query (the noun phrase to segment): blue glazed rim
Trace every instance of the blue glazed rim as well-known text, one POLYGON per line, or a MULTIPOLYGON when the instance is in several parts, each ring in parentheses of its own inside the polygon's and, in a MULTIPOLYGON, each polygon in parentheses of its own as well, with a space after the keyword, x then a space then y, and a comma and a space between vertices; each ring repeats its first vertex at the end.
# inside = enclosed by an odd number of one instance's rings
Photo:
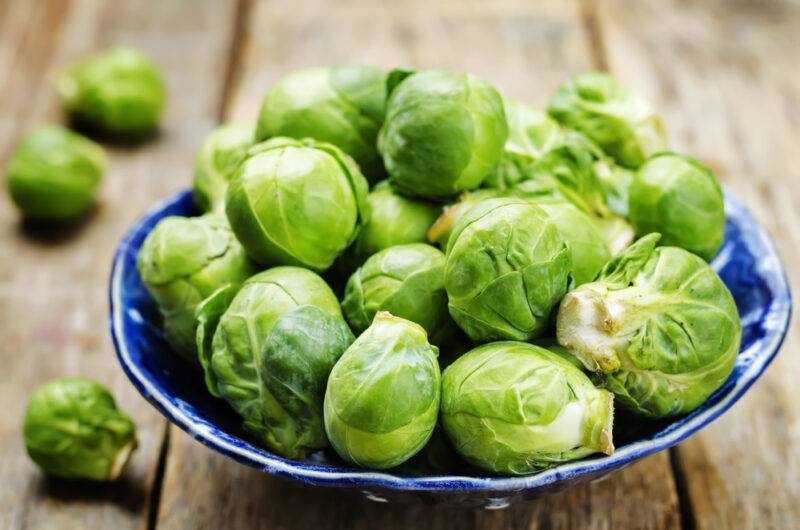
MULTIPOLYGON (((753 256, 760 256, 758 268, 772 296, 767 310, 761 319, 765 334, 740 353, 736 364, 745 363, 745 368, 730 385, 726 384, 700 407, 688 415, 678 419, 647 438, 629 443, 609 456, 600 456, 559 465, 531 475, 515 477, 440 475, 409 477, 390 473, 319 465, 304 461, 293 461, 273 455, 236 436, 222 431, 202 418, 195 416, 175 398, 166 393, 158 381, 149 377, 132 359, 124 338, 125 330, 121 300, 123 280, 127 267, 135 267, 137 244, 159 219, 185 201, 190 192, 182 191, 162 200, 145 213, 130 230, 117 248, 112 265, 109 293, 111 335, 122 368, 139 392, 166 417, 201 443, 231 458, 269 473, 300 480, 314 485, 394 489, 403 491, 432 492, 459 491, 507 493, 538 489, 564 481, 605 474, 652 454, 677 444, 713 421, 732 406, 750 387, 769 365, 779 350, 788 331, 792 310, 792 299, 787 277, 770 238, 742 203, 729 192, 724 193, 727 217, 748 228, 741 235, 753 256)), ((731 257, 730 249, 723 248, 711 264, 719 271, 731 257)))

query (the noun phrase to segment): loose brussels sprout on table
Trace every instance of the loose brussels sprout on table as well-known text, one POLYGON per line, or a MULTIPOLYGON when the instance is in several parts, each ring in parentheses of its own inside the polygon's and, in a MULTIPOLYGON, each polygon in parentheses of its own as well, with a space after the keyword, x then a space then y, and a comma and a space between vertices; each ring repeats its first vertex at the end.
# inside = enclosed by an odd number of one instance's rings
POLYGON ((449 239, 445 272, 445 283, 451 316, 475 343, 504 339, 529 340, 542 334, 548 325, 551 312, 565 293, 570 282, 571 254, 556 226, 542 209, 528 201, 516 198, 482 200, 459 221, 449 239))
POLYGON ((48 474, 67 479, 114 480, 118 478, 136 445, 135 426, 129 417, 118 408, 113 397, 105 388, 91 380, 74 377, 66 377, 53 380, 37 389, 28 403, 24 423, 24 436, 26 449, 32 460, 48 474))
POLYGON ((684 248, 707 260, 714 256, 724 241, 725 215, 722 191, 715 177, 708 168, 692 158, 672 153, 660 153, 646 161, 636 174, 630 187, 630 220, 639 236, 658 231, 662 235, 661 244, 684 248))
POLYGON ((376 316, 372 324, 345 352, 333 368, 328 381, 324 402, 325 429, 332 446, 343 459, 355 465, 377 469, 384 469, 396 466, 411 458, 425 446, 434 431, 439 410, 441 379, 436 347, 429 344, 424 329, 417 324, 381 311, 376 316))
POLYGON ((376 147, 376 138, 385 115, 386 85, 386 73, 380 69, 366 66, 341 66, 332 68, 311 68, 295 71, 280 79, 270 90, 264 99, 258 119, 255 141, 261 141, 277 136, 284 136, 300 139, 308 137, 333 144, 355 159, 364 174, 373 182, 379 180, 384 173, 382 162, 376 147))
POLYGON ((396 316, 410 320, 422 326, 427 332, 433 343, 437 345, 452 334, 453 324, 447 309, 447 297, 444 286, 444 276, 445 256, 441 251, 429 245, 417 243, 390 247, 371 256, 350 278, 347 284, 342 308, 353 330, 358 333, 367 329, 378 311, 386 311, 396 316))
POLYGON ((193 189, 195 202, 204 212, 224 210, 225 197, 229 181, 238 164, 244 157, 247 151, 253 144, 254 125, 246 123, 230 123, 219 127, 209 136, 196 157, 194 172, 193 189))
POLYGON ((356 262, 360 262, 381 250, 397 245, 426 242, 427 231, 436 220, 441 211, 441 207, 435 204, 406 197, 395 192, 389 183, 385 181, 378 184, 366 197, 370 212, 370 218, 365 224, 351 248, 356 262))
POLYGON ((226 213, 234 231, 249 255, 261 265, 300 265, 319 271, 327 270, 336 258, 352 243, 361 227, 369 218, 369 207, 366 201, 368 190, 367 182, 351 158, 333 145, 309 140, 295 140, 287 138, 275 138, 251 147, 233 176, 226 197, 226 213))
POLYGON ((152 131, 157 127, 164 104, 165 90, 163 78, 157 67, 146 57, 136 50, 125 48, 115 48, 87 58, 64 72, 58 80, 57 89, 64 110, 73 121, 80 125, 109 134, 124 136, 138 136, 152 131))
POLYGON ((26 136, 11 157, 7 170, 7 184, 10 196, 25 218, 40 221, 52 221, 69 220, 86 213, 94 203, 97 188, 105 171, 106 157, 102 147, 80 135, 58 126, 49 126, 37 130, 26 136))
POLYGON ((559 463, 583 457, 598 452, 612 454, 613 395, 607 391, 596 388, 585 374, 558 355, 540 347, 520 342, 506 341, 482 345, 465 354, 445 370, 442 377, 441 419, 444 429, 457 452, 472 464, 491 472, 507 474, 525 474, 559 463))
POLYGON ((620 164, 626 167, 636 168, 654 153, 661 151, 666 147, 665 136, 660 118, 654 114, 648 104, 633 94, 609 74, 598 72, 591 72, 575 76, 560 86, 550 102, 548 112, 565 126, 584 133, 620 164))
POLYGON ((436 199, 445 198, 476 187, 488 177, 499 162, 508 133, 508 128, 501 97, 491 85, 469 74, 437 70, 412 73, 404 78, 397 72, 391 74, 385 121, 379 135, 378 143, 391 183, 401 192, 408 195, 436 199), (392 87, 393 80, 398 82, 392 87))
POLYGON ((652 234, 643 238, 608 263, 595 282, 586 284, 568 293, 561 303, 557 318, 557 337, 560 344, 572 351, 587 369, 597 373, 605 387, 614 393, 621 404, 637 413, 652 417, 666 417, 687 413, 700 405, 725 382, 733 367, 740 344, 741 324, 734 300, 727 288, 710 266, 694 254, 675 247, 655 247, 660 235, 652 234))
POLYGON ((286 457, 301 457, 328 444, 323 429, 322 408, 325 385, 333 365, 354 339, 342 316, 338 301, 326 283, 315 273, 299 267, 284 266, 267 270, 248 279, 226 307, 218 307, 215 329, 198 328, 200 359, 205 371, 208 389, 213 395, 224 398, 243 419, 243 427, 270 449, 286 457), (202 339, 213 335, 210 341, 202 339))
POLYGON ((242 247, 235 238, 224 216, 220 214, 209 214, 197 218, 168 217, 160 221, 146 238, 139 252, 137 266, 142 279, 163 317, 165 338, 176 353, 193 363, 197 363, 195 311, 201 302, 221 287, 231 284, 238 285, 255 272, 254 266, 247 257, 242 247))

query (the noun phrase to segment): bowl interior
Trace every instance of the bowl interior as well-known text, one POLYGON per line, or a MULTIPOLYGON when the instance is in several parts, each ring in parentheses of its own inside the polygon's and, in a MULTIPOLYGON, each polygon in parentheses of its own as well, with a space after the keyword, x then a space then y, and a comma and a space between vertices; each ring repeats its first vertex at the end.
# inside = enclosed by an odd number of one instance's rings
POLYGON ((242 462, 279 474, 318 484, 422 490, 459 490, 508 491, 539 487, 600 476, 646 455, 675 444, 715 418, 734 403, 762 372, 777 352, 787 329, 791 310, 791 301, 785 274, 771 242, 746 209, 730 193, 726 194, 727 222, 725 244, 712 263, 734 296, 742 319, 743 329, 741 350, 731 377, 704 405, 687 416, 667 421, 633 421, 621 414, 615 426, 616 453, 611 456, 594 457, 566 464, 526 477, 491 477, 465 466, 452 475, 438 474, 422 465, 407 466, 394 472, 379 473, 349 468, 330 450, 320 451, 301 461, 284 460, 258 447, 242 429, 238 417, 223 401, 213 398, 206 390, 201 375, 170 352, 160 331, 158 314, 136 271, 136 256, 145 236, 161 218, 170 215, 198 215, 189 192, 181 192, 161 202, 141 218, 121 243, 114 260, 110 289, 112 335, 123 368, 141 393, 170 419, 203 443, 242 462))

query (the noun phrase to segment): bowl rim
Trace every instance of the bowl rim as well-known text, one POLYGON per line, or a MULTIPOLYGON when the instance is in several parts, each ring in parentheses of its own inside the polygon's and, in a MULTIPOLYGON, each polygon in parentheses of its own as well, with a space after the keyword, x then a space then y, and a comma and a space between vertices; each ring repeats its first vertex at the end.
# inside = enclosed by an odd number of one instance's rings
MULTIPOLYGON (((161 200, 145 212, 129 230, 115 251, 109 283, 109 321, 112 340, 121 366, 137 390, 168 419, 201 443, 230 458, 268 473, 297 479, 313 485, 374 487, 413 491, 439 491, 462 490, 496 493, 535 489, 580 476, 607 473, 646 456, 673 446, 712 422, 731 407, 753 384, 776 356, 788 332, 792 311, 792 299, 787 275, 771 238, 743 204, 725 189, 726 216, 739 218, 750 228, 747 233, 755 247, 754 254, 761 256, 759 269, 772 271, 766 277, 773 298, 763 319, 770 322, 769 331, 749 348, 761 350, 736 380, 733 386, 713 404, 700 408, 683 418, 684 422, 677 426, 673 424, 649 438, 629 443, 608 456, 599 456, 561 464, 530 475, 520 476, 491 476, 435 475, 417 477, 397 475, 392 473, 325 466, 282 458, 211 426, 207 427, 195 421, 176 403, 176 399, 166 394, 133 362, 124 339, 124 324, 121 298, 126 259, 130 259, 133 242, 163 211, 185 200, 192 191, 183 190, 161 200)), ((717 270, 728 258, 721 253, 712 263, 717 270)))

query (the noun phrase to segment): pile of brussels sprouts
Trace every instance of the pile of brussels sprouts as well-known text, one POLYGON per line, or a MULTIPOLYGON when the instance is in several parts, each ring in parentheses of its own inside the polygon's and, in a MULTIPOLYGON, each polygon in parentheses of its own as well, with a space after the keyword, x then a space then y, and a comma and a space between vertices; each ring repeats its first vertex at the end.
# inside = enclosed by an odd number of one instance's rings
POLYGON ((494 474, 524 474, 596 453, 612 454, 615 404, 646 420, 682 415, 701 405, 729 377, 739 348, 741 323, 731 294, 707 262, 722 245, 725 219, 721 188, 709 169, 693 158, 667 151, 661 122, 648 105, 605 73, 577 75, 557 88, 546 112, 501 96, 492 85, 470 74, 440 70, 385 72, 368 66, 296 70, 281 79, 267 93, 256 122, 225 124, 211 134, 195 160, 194 196, 202 216, 165 218, 149 233, 138 255, 138 270, 162 317, 164 336, 173 351, 199 370, 211 395, 228 402, 256 444, 286 458, 302 458, 329 445, 349 464, 374 469, 412 466, 418 460, 458 467, 460 460, 494 474))
POLYGON ((605 73, 580 74, 559 87, 546 113, 502 96, 490 84, 470 74, 437 70, 384 72, 367 66, 296 70, 278 81, 266 95, 256 123, 225 124, 211 135, 196 158, 194 194, 203 216, 163 219, 146 239, 137 258, 141 277, 162 312, 165 337, 175 352, 202 369, 209 393, 228 402, 256 443, 286 458, 301 458, 330 444, 343 460, 360 467, 382 469, 439 459, 444 450, 487 472, 521 475, 595 453, 613 453, 614 404, 648 419, 687 414, 726 381, 738 352, 741 324, 730 292, 707 263, 722 244, 725 219, 721 189, 710 170, 694 159, 666 151, 662 124, 646 104, 605 73))

